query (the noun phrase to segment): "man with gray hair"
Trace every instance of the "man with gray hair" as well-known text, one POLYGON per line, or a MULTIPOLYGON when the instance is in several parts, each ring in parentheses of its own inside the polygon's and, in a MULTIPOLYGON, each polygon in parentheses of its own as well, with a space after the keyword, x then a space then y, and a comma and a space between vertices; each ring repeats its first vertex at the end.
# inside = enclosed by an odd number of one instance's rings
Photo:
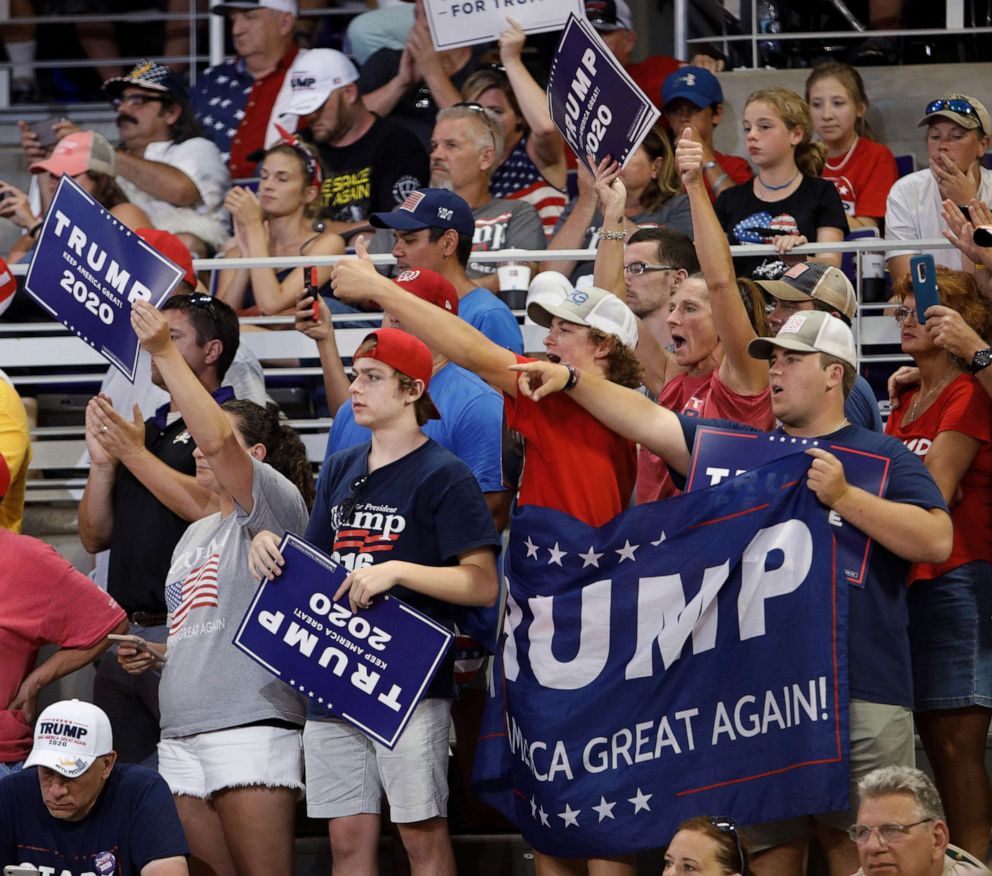
MULTIPOLYGON (((503 155, 504 141, 502 127, 492 112, 475 103, 463 103, 440 110, 438 114, 431 140, 430 169, 432 187, 449 189, 463 198, 472 210, 475 226, 472 251, 476 252, 514 248, 541 250, 545 248, 546 240, 539 215, 533 206, 521 200, 494 199, 490 193, 490 180, 503 155)), ((480 286, 493 291, 500 291, 495 264, 469 261, 466 274, 480 286)))
POLYGON ((849 835, 856 844, 861 867, 855 876, 881 872, 897 873, 901 876, 977 876, 990 872, 981 862, 949 843, 949 834, 940 797, 935 786, 928 776, 919 770, 904 766, 885 766, 872 771, 858 781, 859 808, 856 823, 849 828, 849 835))

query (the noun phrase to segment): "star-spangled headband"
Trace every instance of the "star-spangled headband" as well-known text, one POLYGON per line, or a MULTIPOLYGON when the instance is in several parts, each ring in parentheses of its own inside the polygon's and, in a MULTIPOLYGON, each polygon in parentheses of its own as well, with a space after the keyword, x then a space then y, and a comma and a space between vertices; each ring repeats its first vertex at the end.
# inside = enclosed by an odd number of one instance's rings
POLYGON ((312 184, 320 187, 322 180, 322 173, 319 163, 304 145, 298 136, 290 133, 277 123, 275 127, 281 138, 281 142, 274 145, 287 145, 292 148, 303 158, 308 176, 312 184))

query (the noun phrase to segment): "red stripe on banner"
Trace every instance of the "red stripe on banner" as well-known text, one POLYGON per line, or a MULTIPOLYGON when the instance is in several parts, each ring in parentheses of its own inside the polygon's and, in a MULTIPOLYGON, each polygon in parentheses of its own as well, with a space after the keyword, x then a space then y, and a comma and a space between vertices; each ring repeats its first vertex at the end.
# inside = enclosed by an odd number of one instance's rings
POLYGON ((688 527, 689 530, 719 523, 766 509, 770 503, 764 503, 764 504, 729 515, 711 520, 698 523, 688 527))
POLYGON ((705 786, 676 792, 676 796, 680 797, 731 785, 743 783, 784 773, 803 767, 841 762, 841 756, 801 762, 765 772, 735 779, 715 783, 705 786))

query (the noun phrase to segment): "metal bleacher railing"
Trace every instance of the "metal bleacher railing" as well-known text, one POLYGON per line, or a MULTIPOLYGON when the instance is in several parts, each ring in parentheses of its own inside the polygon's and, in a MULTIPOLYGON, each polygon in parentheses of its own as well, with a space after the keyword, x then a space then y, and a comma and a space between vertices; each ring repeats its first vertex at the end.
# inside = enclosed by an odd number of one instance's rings
POLYGON ((821 44, 834 41, 846 42, 874 38, 925 37, 960 37, 992 33, 992 26, 965 26, 965 0, 945 0, 945 26, 940 28, 909 28, 878 30, 869 30, 851 14, 843 0, 831 0, 839 19, 851 25, 849 30, 821 30, 810 32, 784 32, 763 30, 759 17, 759 2, 753 0, 746 4, 738 0, 720 0, 724 9, 736 11, 739 22, 739 34, 713 34, 695 37, 688 36, 691 0, 674 0, 673 23, 674 57, 687 59, 693 55, 693 45, 706 44, 721 47, 725 54, 729 54, 728 47, 733 44, 750 46, 750 64, 740 59, 739 64, 753 68, 762 67, 760 43, 770 41, 815 41, 821 44))
MULTIPOLYGON (((107 371, 107 362, 90 347, 55 323, 0 324, 0 367, 10 370, 13 384, 34 391, 48 387, 94 392, 107 371)), ((85 481, 83 429, 78 426, 41 426, 33 430, 33 470, 47 476, 29 481, 29 501, 75 501, 85 481)), ((315 342, 294 331, 243 331, 241 340, 267 365, 262 369, 267 382, 291 378, 320 380, 321 367, 301 363, 317 359, 315 342)), ((861 304, 854 326, 861 366, 891 367, 908 359, 892 349, 900 344, 896 323, 883 313, 886 303, 861 304)), ((861 255, 891 250, 951 248, 945 240, 887 241, 877 239, 830 244, 812 244, 796 249, 813 259, 821 252, 851 251, 855 254, 856 278, 860 301, 861 255)), ((196 260, 197 271, 265 265, 280 266, 333 263, 342 257, 313 258, 227 259, 196 260)), ((506 250, 473 255, 478 261, 493 262, 526 259, 592 260, 596 250, 562 250, 538 252, 506 250)), ((291 425, 301 432, 312 462, 321 462, 330 418, 313 417, 289 420, 291 425)), ((347 327, 355 319, 368 320, 370 315, 335 315, 336 337, 342 359, 348 360, 369 329, 347 327)), ((544 328, 531 324, 523 324, 525 351, 533 355, 543 352, 544 328)), ((256 317, 241 320, 245 325, 290 326, 291 317, 256 317)), ((734 254, 760 255, 774 252, 771 246, 732 247, 734 254)), ((391 255, 372 256, 377 264, 393 264, 391 255)), ((25 264, 12 267, 15 274, 26 273, 25 264)), ((523 311, 514 312, 523 321, 523 311)))

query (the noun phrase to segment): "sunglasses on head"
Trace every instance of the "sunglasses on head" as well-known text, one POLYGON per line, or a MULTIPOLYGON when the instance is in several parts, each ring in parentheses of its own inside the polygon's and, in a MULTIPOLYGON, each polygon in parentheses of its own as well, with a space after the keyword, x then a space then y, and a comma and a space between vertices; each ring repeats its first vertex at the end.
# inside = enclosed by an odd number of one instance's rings
POLYGON ((720 816, 710 816, 709 819, 710 824, 722 833, 731 834, 734 840, 739 860, 740 867, 739 871, 742 876, 748 876, 748 870, 745 863, 744 853, 736 823, 732 818, 720 816))
POLYGON ((938 99, 928 104, 925 113, 927 115, 945 110, 964 115, 979 115, 976 109, 969 101, 962 99, 938 99))
POLYGON ((463 101, 453 105, 457 107, 463 107, 479 114, 484 121, 489 132, 493 147, 495 152, 496 144, 496 138, 493 129, 493 122, 487 109, 480 103, 476 101, 463 101))

